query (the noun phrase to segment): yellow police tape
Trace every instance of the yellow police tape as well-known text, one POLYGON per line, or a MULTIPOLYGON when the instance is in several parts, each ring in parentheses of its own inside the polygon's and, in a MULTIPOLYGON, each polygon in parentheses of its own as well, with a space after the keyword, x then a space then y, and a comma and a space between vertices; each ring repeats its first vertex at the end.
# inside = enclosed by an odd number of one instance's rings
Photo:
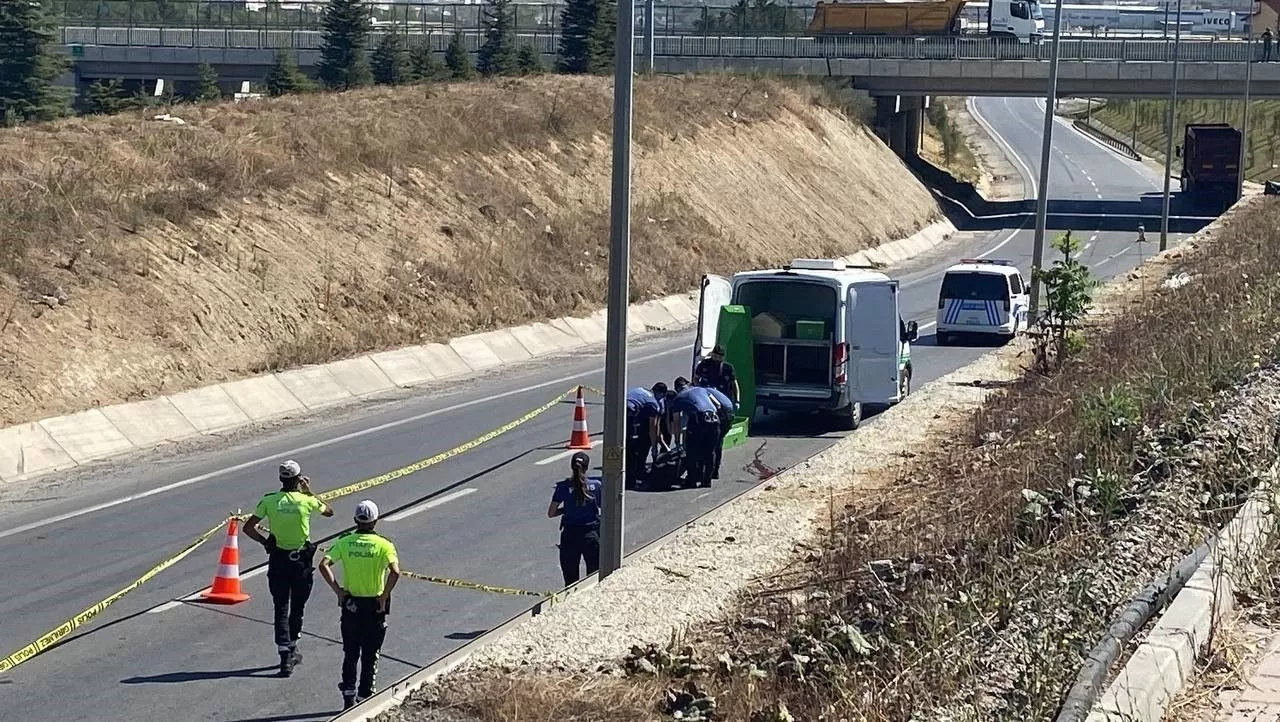
POLYGON ((449 450, 381 475, 340 488, 319 494, 318 498, 326 502, 330 500, 372 488, 438 464, 460 454, 470 450, 531 420, 562 402, 564 395, 576 391, 576 386, 560 394, 549 402, 504 425, 473 440, 449 450))
MULTIPOLYGON (((192 553, 222 528, 227 521, 221 521, 180 552, 155 566, 140 578, 31 643, 0 660, 0 674, 7 671, 45 651, 97 616, 109 606, 192 553)), ((369 489, 433 466, 472 449, 525 423, 561 403, 565 395, 576 391, 576 385, 543 405, 527 413, 521 417, 460 446, 381 475, 340 488, 318 494, 320 499, 326 501, 369 489)), ((541 593, 484 586, 461 581, 414 575, 427 581, 500 593, 548 596, 541 593)), ((249 517, 245 514, 236 514, 229 517, 242 521, 249 517)))
POLYGON ((556 591, 543 592, 487 585, 461 580, 425 575, 410 571, 401 571, 402 576, 444 586, 470 589, 499 594, 520 596, 555 597, 556 591))
POLYGON ((65 622, 31 643, 0 660, 0 674, 7 671, 45 651, 97 616, 109 606, 174 564, 180 561, 206 542, 224 526, 225 520, 207 531, 179 553, 158 564, 137 580, 65 622))

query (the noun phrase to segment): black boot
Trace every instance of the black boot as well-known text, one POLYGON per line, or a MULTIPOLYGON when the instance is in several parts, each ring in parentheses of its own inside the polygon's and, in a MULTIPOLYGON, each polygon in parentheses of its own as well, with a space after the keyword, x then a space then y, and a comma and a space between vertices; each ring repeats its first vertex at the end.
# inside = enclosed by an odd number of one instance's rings
POLYGON ((291 676, 294 664, 291 651, 284 651, 279 653, 280 660, 279 669, 279 676, 287 678, 291 676))

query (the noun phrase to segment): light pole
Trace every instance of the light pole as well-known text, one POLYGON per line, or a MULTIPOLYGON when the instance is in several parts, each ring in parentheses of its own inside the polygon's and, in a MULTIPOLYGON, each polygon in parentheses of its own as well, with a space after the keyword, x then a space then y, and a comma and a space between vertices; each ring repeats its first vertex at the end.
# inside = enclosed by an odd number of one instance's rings
MULTIPOLYGON (((1045 110, 1043 137, 1040 167, 1033 250, 1033 269, 1039 269, 1043 262, 1044 243, 1047 221, 1047 209, 1049 174, 1051 155, 1051 142, 1054 120, 1060 52, 1060 44, 1063 9, 1063 0, 1055 0, 1054 26, 1045 110)), ((1038 317, 1039 295, 1040 285, 1033 270, 1032 288, 1028 312, 1028 324, 1034 323, 1038 317)))
POLYGON ((1167 249, 1170 203, 1171 166, 1173 153, 1176 116, 1177 93, 1180 45, 1182 0, 1178 0, 1175 21, 1175 41, 1173 51, 1173 59, 1171 85, 1167 123, 1168 130, 1165 153, 1163 200, 1159 249, 1162 253, 1167 249))
POLYGON ((655 69, 655 42, 656 30, 654 25, 655 21, 655 0, 646 0, 645 5, 645 45, 644 49, 646 61, 646 72, 650 74, 654 73, 655 69))
POLYGON ((1246 165, 1246 148, 1248 133, 1251 75, 1254 56, 1253 47, 1253 33, 1250 25, 1246 42, 1246 63, 1241 126, 1241 139, 1238 165, 1239 177, 1237 187, 1237 200, 1243 197, 1243 187, 1246 165))
POLYGON ((604 416, 602 533, 598 577, 601 581, 621 566, 623 551, 624 511, 624 454, 626 427, 625 406, 627 353, 626 342, 629 284, 630 208, 631 192, 631 155, 635 5, 634 0, 623 0, 617 3, 616 54, 614 81, 612 182, 610 220, 610 241, 606 348, 604 416))

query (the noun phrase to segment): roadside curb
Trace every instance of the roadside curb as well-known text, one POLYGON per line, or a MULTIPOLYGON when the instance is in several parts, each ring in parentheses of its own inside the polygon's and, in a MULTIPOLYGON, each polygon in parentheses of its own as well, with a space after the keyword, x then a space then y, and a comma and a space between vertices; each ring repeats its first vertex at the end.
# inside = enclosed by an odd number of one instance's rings
POLYGON ((1210 551, 1103 694, 1085 722, 1160 722, 1172 700, 1195 674, 1195 666, 1203 647, 1211 637, 1218 623, 1233 611, 1239 574, 1254 563, 1259 550, 1270 538, 1276 505, 1280 500, 1280 486, 1275 483, 1280 464, 1275 464, 1265 473, 1266 478, 1252 497, 1217 535, 1210 551))
MULTIPOLYGON (((309 366, 193 389, 142 401, 112 405, 0 428, 0 482, 13 482, 191 438, 216 435, 266 421, 300 415, 431 382, 470 376, 549 355, 605 343, 606 311, 602 309, 586 317, 568 317, 511 328, 476 333, 449 341, 378 352, 320 365, 309 366)), ((628 336, 675 329, 697 322, 698 294, 694 291, 629 306, 628 336)), ((911 236, 846 256, 846 261, 853 264, 894 265, 928 251, 950 238, 957 229, 944 219, 927 226, 911 236)))

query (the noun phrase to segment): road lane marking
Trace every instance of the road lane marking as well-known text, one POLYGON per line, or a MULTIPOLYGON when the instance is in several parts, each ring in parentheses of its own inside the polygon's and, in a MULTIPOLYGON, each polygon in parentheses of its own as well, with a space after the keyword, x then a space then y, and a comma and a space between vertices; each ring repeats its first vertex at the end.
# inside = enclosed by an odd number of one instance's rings
POLYGON ((148 614, 160 613, 183 606, 185 601, 179 600, 175 600, 160 605, 151 609, 146 612, 148 614))
POLYGON ((467 487, 433 499, 387 516, 385 520, 389 522, 401 521, 424 511, 441 506, 446 503, 473 493, 478 489, 471 487, 467 487))
MULTIPOLYGON (((578 451, 577 449, 565 450, 549 457, 536 461, 535 465, 543 466, 569 457, 578 451)), ((601 444, 603 440, 597 439, 590 442, 593 449, 601 444)))
MULTIPOLYGON (((0 532, 0 540, 30 531, 199 483, 230 473, 276 463, 281 458, 295 457, 303 453, 366 436, 454 411, 506 398, 552 386, 561 385, 603 371, 603 366, 579 374, 571 375, 496 394, 485 396, 395 421, 385 423, 293 449, 276 453, 165 485, 154 489, 129 495, 115 500, 94 505, 9 529, 0 532)), ((679 353, 688 353, 691 349, 683 342, 680 346, 634 358, 630 362, 638 363, 679 353)))

